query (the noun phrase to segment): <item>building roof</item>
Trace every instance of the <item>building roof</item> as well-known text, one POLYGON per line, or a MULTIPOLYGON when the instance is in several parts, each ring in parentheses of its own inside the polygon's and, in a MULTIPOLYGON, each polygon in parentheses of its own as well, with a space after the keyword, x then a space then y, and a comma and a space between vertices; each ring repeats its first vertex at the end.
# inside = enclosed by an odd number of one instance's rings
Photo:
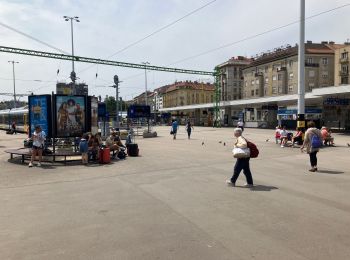
MULTIPOLYGON (((256 58, 245 68, 248 68, 257 66, 271 62, 276 61, 290 57, 297 56, 298 54, 298 45, 292 46, 288 45, 287 47, 283 48, 275 48, 273 52, 270 52, 264 53, 256 58)), ((322 54, 333 55, 334 53, 334 49, 340 46, 340 44, 335 44, 332 42, 313 43, 309 40, 305 45, 305 53, 308 54, 322 54)))
POLYGON ((203 83, 188 81, 180 81, 182 82, 177 82, 173 84, 168 86, 166 90, 166 93, 181 89, 202 90, 209 91, 214 91, 215 89, 215 88, 214 84, 207 83, 203 83))
POLYGON ((228 66, 245 66, 250 64, 253 60, 252 58, 248 58, 243 56, 236 56, 238 57, 233 57, 231 58, 227 61, 223 63, 218 65, 217 67, 222 68, 228 66))

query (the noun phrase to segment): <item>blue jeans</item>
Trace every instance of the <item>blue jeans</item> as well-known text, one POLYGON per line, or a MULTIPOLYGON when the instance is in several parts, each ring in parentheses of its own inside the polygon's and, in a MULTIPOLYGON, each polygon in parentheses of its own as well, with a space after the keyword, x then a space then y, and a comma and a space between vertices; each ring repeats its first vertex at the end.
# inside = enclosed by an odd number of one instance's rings
POLYGON ((249 184, 253 185, 253 180, 252 175, 250 170, 250 166, 249 164, 250 158, 238 158, 234 167, 234 171, 233 175, 231 179, 231 182, 235 184, 242 170, 246 178, 247 182, 247 184, 249 184))

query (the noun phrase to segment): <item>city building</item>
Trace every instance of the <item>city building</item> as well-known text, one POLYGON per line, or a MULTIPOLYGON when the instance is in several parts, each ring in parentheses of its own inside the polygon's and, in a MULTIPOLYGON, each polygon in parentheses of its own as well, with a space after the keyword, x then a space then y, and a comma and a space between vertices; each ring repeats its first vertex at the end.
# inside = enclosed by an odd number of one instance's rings
MULTIPOLYGON (((221 101, 238 100, 243 98, 243 85, 244 81, 243 74, 243 69, 251 63, 252 59, 241 56, 237 56, 239 57, 234 57, 223 63, 217 66, 221 72, 220 81, 220 91, 221 101)), ((223 112, 224 116, 223 115, 224 125, 229 125, 233 120, 237 120, 240 110, 232 110, 231 107, 226 107, 223 112)))
POLYGON ((335 51, 335 83, 334 81, 335 86, 346 85, 350 83, 349 78, 349 69, 350 61, 349 57, 350 49, 350 43, 346 42, 344 45, 339 48, 338 47, 335 51))

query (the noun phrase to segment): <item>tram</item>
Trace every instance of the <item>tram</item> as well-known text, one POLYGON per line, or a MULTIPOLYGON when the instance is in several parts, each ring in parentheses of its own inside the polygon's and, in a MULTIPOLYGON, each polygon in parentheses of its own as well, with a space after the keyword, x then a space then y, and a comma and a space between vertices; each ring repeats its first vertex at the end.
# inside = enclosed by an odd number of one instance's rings
POLYGON ((28 120, 29 120, 28 115, 28 106, 24 106, 26 107, 22 107, 13 109, 0 110, 0 129, 6 130, 11 129, 12 122, 16 122, 17 130, 19 132, 27 133, 29 125, 28 120))

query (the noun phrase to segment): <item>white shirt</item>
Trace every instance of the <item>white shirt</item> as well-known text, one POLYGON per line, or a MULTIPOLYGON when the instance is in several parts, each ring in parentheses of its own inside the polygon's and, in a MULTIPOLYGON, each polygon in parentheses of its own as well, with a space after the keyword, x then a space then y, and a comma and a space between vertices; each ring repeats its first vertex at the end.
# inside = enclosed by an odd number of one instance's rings
POLYGON ((243 127, 244 125, 245 124, 241 121, 239 121, 238 124, 239 127, 243 127))
POLYGON ((39 147, 43 147, 45 141, 46 135, 44 131, 42 131, 39 133, 38 133, 35 131, 34 130, 33 137, 33 146, 39 147))
POLYGON ((280 133, 281 137, 287 137, 288 136, 288 132, 285 130, 280 130, 280 133))

